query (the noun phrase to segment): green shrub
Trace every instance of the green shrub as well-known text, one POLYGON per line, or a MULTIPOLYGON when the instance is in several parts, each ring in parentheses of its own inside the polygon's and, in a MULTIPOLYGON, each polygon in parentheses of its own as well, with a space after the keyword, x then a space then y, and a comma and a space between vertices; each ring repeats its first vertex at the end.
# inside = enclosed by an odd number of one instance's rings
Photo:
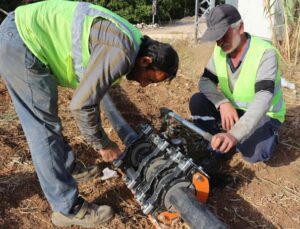
MULTIPOLYGON (((132 23, 142 23, 140 22, 149 23, 152 21, 152 0, 82 0, 85 2, 89 2, 95 4, 100 5, 109 9, 128 20, 132 23)), ((194 14, 194 1, 188 0, 157 0, 157 14, 155 18, 157 20, 154 22, 159 22, 170 21, 174 19, 179 19, 185 16, 190 16, 194 14)), ((41 0, 1 0, 0 4, 0 8, 6 11, 10 11, 14 10, 17 6, 30 3, 39 1, 41 0)))

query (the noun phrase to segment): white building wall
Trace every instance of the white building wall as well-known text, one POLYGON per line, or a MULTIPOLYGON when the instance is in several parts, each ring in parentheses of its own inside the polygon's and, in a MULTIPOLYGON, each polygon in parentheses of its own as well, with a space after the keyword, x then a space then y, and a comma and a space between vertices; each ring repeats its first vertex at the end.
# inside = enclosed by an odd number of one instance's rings
POLYGON ((284 21, 283 8, 280 0, 271 0, 271 4, 272 8, 270 10, 265 6, 266 0, 225 0, 226 3, 233 5, 238 9, 244 22, 244 27, 246 32, 248 32, 253 35, 260 37, 267 40, 272 40, 273 34, 277 40, 282 40, 284 31, 284 21), (269 16, 272 15, 272 17, 269 16))

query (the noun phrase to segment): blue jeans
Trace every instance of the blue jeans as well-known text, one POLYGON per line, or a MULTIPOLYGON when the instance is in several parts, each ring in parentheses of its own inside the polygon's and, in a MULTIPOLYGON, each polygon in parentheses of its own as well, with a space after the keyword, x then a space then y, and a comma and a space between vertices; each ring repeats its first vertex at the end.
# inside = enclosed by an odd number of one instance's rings
POLYGON ((58 96, 56 80, 51 71, 30 52, 24 44, 18 33, 14 20, 14 13, 10 13, 0 26, 0 73, 5 83, 13 102, 27 140, 31 154, 34 166, 38 176, 40 184, 45 195, 53 210, 67 214, 75 202, 78 196, 78 191, 76 182, 71 175, 69 171, 74 160, 74 156, 72 150, 65 140, 62 134, 62 128, 60 119, 58 115, 57 100, 58 96))
MULTIPOLYGON (((265 115, 260 121, 251 135, 246 139, 244 141, 237 144, 236 149, 242 153, 244 159, 250 163, 254 163, 260 161, 268 161, 271 157, 278 142, 278 131, 281 125, 279 121, 271 118, 265 115)), ((204 130, 214 135, 221 132, 220 125, 221 120, 220 113, 210 101, 206 98, 204 94, 200 93, 196 93, 191 97, 189 107, 195 124, 204 130)), ((239 116, 242 116, 244 112, 237 109, 239 116)))

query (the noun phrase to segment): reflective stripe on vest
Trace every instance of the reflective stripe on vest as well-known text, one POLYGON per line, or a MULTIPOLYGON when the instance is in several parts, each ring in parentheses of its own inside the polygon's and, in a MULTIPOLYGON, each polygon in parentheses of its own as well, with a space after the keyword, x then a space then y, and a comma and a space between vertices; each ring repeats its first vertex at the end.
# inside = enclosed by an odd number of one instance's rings
POLYGON ((86 70, 86 66, 83 66, 82 45, 82 34, 84 22, 86 16, 96 17, 100 17, 111 20, 115 24, 126 34, 133 43, 135 49, 139 49, 139 44, 131 30, 126 27, 120 20, 113 15, 91 8, 91 4, 83 2, 79 2, 75 11, 74 18, 72 26, 72 49, 73 65, 75 73, 78 78, 79 82, 83 75, 86 70))
MULTIPOLYGON (((284 103, 283 97, 281 96, 279 101, 277 102, 275 106, 271 105, 270 110, 269 108, 268 112, 279 112, 281 109, 284 103)), ((251 102, 245 102, 234 100, 236 101, 232 101, 232 102, 235 106, 236 107, 244 110, 248 109, 249 106, 251 102)), ((279 82, 274 91, 274 95, 277 95, 277 93, 280 93, 281 85, 281 83, 279 82)))

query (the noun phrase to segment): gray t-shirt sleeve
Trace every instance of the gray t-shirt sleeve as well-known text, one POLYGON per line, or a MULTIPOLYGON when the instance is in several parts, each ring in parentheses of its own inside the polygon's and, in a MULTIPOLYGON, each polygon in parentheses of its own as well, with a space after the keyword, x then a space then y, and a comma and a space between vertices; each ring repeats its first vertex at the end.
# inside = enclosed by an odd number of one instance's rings
MULTIPOLYGON (((207 98, 209 100, 214 104, 216 108, 220 108, 219 107, 222 103, 229 102, 229 101, 218 88, 217 85, 204 75, 201 76, 199 83, 199 88, 200 92, 204 94, 207 98)), ((211 57, 206 67, 207 70, 211 73, 215 75, 216 75, 216 72, 213 57, 211 57)))
MULTIPOLYGON (((129 41, 117 39, 111 40, 106 29, 106 34, 99 37, 99 31, 96 33, 91 50, 90 60, 85 73, 77 89, 74 94, 70 104, 70 108, 82 134, 88 142, 92 144, 95 148, 100 149, 108 146, 110 142, 101 125, 100 112, 99 105, 102 98, 114 81, 127 74, 132 68, 134 59, 132 53, 133 52, 123 47, 129 47, 128 43, 123 45, 119 42, 129 42, 129 41)), ((116 35, 119 31, 114 28, 114 32, 112 34, 116 35)), ((110 24, 107 29, 111 28, 110 24)))
POLYGON ((266 114, 270 108, 272 99, 274 94, 274 88, 276 76, 277 71, 278 67, 276 51, 272 49, 265 52, 261 60, 258 70, 256 78, 255 91, 256 91, 255 96, 244 115, 240 119, 233 127, 229 132, 239 141, 243 141, 252 134, 255 130, 259 122, 266 114))

